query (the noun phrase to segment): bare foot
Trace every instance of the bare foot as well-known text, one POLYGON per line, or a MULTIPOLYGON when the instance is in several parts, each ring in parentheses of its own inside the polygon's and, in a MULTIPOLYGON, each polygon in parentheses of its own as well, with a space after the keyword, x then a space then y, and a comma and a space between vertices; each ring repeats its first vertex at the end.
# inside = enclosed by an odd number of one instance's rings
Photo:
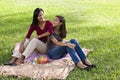
POLYGON ((16 57, 12 57, 12 59, 8 62, 11 63, 15 63, 18 58, 16 57))
POLYGON ((89 67, 94 68, 96 68, 96 65, 91 63, 87 58, 84 63, 86 65, 89 67))
POLYGON ((80 61, 80 62, 77 63, 77 66, 82 70, 90 71, 91 69, 91 67, 89 67, 84 64, 80 61))
POLYGON ((77 66, 80 68, 86 68, 88 66, 84 65, 81 61, 77 63, 77 66))
POLYGON ((5 65, 9 65, 10 66, 14 64, 18 58, 14 57, 12 57, 12 58, 9 62, 4 64, 5 65))
POLYGON ((17 59, 18 60, 14 63, 17 65, 18 65, 22 64, 25 58, 26 57, 22 55, 21 58, 17 59))
POLYGON ((84 63, 87 65, 92 65, 92 64, 87 58, 84 63))
POLYGON ((19 65, 23 63, 23 60, 19 58, 15 63, 17 65, 19 65))

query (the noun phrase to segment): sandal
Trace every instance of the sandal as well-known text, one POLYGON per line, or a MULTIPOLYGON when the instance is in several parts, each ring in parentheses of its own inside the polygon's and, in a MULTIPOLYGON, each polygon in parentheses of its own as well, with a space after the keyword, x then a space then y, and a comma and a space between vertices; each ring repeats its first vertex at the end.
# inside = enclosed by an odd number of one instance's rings
POLYGON ((17 66, 17 64, 15 63, 13 63, 9 66, 17 66))
POLYGON ((5 65, 12 65, 14 63, 4 63, 6 64, 2 64, 5 65))
POLYGON ((85 65, 92 68, 96 68, 96 65, 94 64, 89 65, 85 63, 84 62, 85 65))
POLYGON ((96 68, 96 65, 95 64, 91 64, 91 65, 85 63, 85 61, 83 61, 83 65, 84 64, 87 66, 92 68, 96 68))
POLYGON ((82 70, 90 71, 91 69, 92 68, 88 66, 84 68, 79 68, 82 70))
POLYGON ((12 63, 4 63, 6 64, 2 64, 6 66, 7 65, 12 66, 16 66, 18 64, 12 63))
POLYGON ((86 65, 92 68, 96 68, 96 65, 94 64, 90 65, 86 65))

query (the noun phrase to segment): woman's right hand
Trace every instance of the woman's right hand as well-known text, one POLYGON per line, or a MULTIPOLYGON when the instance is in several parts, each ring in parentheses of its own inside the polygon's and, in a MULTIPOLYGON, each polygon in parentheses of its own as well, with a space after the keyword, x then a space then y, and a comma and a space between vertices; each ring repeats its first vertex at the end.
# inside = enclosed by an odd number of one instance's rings
POLYGON ((23 53, 24 49, 24 45, 21 43, 19 48, 19 52, 22 53, 23 53))
POLYGON ((67 43, 67 46, 70 48, 75 49, 75 47, 76 45, 71 43, 67 43))

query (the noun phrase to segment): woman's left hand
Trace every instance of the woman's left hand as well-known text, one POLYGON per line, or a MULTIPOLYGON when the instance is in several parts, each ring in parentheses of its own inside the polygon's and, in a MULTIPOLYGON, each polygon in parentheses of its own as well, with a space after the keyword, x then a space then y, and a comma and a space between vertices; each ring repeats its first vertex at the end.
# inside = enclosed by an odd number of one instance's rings
POLYGON ((67 46, 70 48, 75 49, 75 47, 76 45, 71 43, 67 43, 67 46))

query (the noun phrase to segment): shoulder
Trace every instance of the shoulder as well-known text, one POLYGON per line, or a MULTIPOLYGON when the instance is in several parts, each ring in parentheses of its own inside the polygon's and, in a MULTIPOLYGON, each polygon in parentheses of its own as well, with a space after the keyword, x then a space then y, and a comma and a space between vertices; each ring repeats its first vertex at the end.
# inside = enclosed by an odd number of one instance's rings
POLYGON ((39 27, 37 26, 39 25, 31 24, 30 27, 35 28, 39 27))
POLYGON ((52 22, 53 21, 46 20, 46 24, 49 25, 53 25, 52 22))

